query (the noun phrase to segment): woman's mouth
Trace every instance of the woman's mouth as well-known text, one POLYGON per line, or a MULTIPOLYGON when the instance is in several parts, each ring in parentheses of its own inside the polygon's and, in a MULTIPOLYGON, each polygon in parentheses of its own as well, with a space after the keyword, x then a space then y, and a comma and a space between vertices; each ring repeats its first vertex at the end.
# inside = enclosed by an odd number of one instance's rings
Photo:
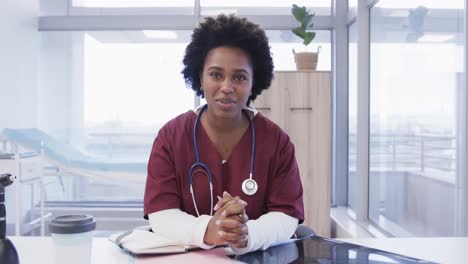
POLYGON ((217 99, 217 101, 223 104, 231 104, 235 103, 235 101, 229 98, 219 98, 221 99, 217 99))

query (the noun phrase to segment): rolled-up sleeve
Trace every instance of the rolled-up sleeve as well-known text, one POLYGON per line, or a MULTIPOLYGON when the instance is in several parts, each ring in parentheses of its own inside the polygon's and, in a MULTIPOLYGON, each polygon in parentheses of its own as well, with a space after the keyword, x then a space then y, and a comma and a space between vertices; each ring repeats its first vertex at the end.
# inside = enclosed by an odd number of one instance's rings
POLYGON ((186 245, 193 245, 205 249, 209 249, 214 247, 214 245, 209 245, 204 243, 204 237, 208 224, 212 217, 207 215, 202 215, 198 217, 195 217, 184 212, 178 209, 168 209, 149 214, 150 224, 154 232, 163 236, 180 242, 186 245))

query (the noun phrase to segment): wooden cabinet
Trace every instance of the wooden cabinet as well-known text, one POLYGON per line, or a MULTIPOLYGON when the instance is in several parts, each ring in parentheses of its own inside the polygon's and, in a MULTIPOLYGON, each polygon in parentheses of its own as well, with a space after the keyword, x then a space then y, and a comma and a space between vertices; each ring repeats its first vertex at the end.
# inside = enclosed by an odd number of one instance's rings
POLYGON ((257 110, 280 126, 290 137, 295 146, 296 156, 298 163, 304 191, 305 225, 312 227, 318 235, 330 237, 330 194, 331 160, 331 77, 330 72, 314 71, 294 71, 292 72, 275 72, 275 77, 270 88, 262 93, 253 104, 257 110))

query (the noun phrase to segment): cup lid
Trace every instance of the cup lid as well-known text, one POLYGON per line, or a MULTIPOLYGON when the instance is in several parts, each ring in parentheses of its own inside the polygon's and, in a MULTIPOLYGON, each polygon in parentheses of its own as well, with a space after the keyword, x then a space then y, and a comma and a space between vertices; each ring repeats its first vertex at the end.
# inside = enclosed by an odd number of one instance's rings
POLYGON ((96 226, 96 222, 92 216, 88 215, 64 215, 62 216, 58 216, 52 219, 51 223, 49 225, 49 232, 57 234, 70 234, 81 233, 90 231, 94 230, 96 226))

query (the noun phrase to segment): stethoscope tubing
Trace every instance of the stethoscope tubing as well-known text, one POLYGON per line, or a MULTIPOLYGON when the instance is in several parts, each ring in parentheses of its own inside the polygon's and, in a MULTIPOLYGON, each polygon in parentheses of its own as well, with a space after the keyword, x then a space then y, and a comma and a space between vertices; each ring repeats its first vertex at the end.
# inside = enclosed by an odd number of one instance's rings
MULTIPOLYGON (((195 156, 195 163, 191 167, 188 174, 189 186, 192 199, 197 215, 200 216, 194 194, 193 185, 193 174, 197 166, 198 167, 202 167, 205 171, 208 178, 209 185, 210 191, 210 215, 213 215, 213 205, 214 201, 212 179, 212 175, 210 170, 207 165, 200 161, 197 142, 196 138, 198 125, 199 125, 201 116, 204 111, 208 108, 208 105, 204 105, 200 111, 196 119, 194 126, 193 136, 193 140, 195 156)), ((252 143, 251 154, 250 167, 249 180, 256 184, 256 183, 253 179, 254 160, 255 150, 255 129, 252 121, 248 113, 243 109, 242 112, 248 120, 252 135, 252 143)), ((253 194, 245 193, 251 195, 253 194)), ((244 188, 242 188, 244 191, 245 192, 244 188)))

